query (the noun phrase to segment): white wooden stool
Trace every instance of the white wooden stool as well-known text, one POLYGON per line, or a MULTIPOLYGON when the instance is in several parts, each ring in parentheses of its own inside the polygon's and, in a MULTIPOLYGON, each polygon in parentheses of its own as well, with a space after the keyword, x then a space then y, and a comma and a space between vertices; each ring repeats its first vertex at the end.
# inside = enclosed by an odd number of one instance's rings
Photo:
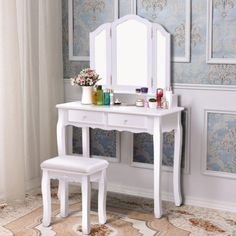
POLYGON ((62 217, 66 217, 68 214, 68 182, 80 182, 82 185, 82 228, 83 234, 90 234, 90 202, 91 182, 98 182, 98 215, 100 224, 104 224, 106 221, 106 170, 109 165, 107 161, 95 158, 91 158, 74 156, 59 156, 45 161, 41 164, 41 168, 43 172, 42 178, 42 182, 41 189, 42 187, 43 207, 43 225, 46 227, 50 225, 51 221, 51 200, 50 179, 59 179, 60 192, 59 196, 60 202, 60 213, 62 217))

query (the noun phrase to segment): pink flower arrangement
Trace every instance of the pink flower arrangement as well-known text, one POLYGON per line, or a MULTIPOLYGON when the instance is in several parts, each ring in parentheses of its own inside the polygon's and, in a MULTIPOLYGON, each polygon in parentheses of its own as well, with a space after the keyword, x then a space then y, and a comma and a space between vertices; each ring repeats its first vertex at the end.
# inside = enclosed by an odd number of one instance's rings
POLYGON ((84 68, 79 74, 73 78, 71 78, 71 84, 72 86, 76 85, 81 86, 94 86, 96 82, 100 80, 99 76, 96 72, 96 71, 89 68, 84 68))

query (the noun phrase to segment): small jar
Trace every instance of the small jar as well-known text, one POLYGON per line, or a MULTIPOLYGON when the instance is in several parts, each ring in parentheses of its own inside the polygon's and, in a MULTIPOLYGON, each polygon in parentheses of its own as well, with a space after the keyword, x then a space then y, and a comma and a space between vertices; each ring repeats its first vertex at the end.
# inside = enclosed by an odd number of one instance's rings
POLYGON ((146 94, 148 93, 148 87, 143 87, 139 90, 141 90, 141 93, 146 94))
POLYGON ((139 107, 144 107, 144 100, 142 99, 138 99, 136 102, 136 106, 139 107))

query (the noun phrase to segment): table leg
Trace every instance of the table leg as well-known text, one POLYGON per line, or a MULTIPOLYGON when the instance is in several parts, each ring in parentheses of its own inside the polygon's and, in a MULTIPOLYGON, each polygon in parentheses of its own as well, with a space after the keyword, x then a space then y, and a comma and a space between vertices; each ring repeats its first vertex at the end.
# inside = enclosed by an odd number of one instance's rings
POLYGON ((176 206, 180 206, 182 204, 181 187, 181 178, 180 180, 181 174, 181 160, 182 142, 182 132, 181 116, 181 112, 178 112, 177 123, 175 131, 175 135, 174 154, 174 161, 173 178, 174 196, 175 204, 176 206))
MULTIPOLYGON (((57 131, 57 139, 58 155, 61 156, 66 155, 66 126, 64 120, 64 112, 61 110, 60 109, 58 114, 57 131)), ((61 181, 59 179, 58 191, 57 195, 59 200, 61 200, 61 192, 63 188, 61 181)), ((68 183, 65 183, 65 185, 68 185, 68 183)))
POLYGON ((156 218, 161 218, 162 214, 162 210, 161 191, 161 174, 162 158, 163 136, 161 128, 161 118, 157 117, 159 118, 155 118, 154 123, 153 141, 154 149, 154 214, 156 218))
POLYGON ((87 127, 83 127, 82 130, 82 144, 83 156, 86 157, 90 157, 90 141, 89 128, 87 127))
POLYGON ((66 127, 64 123, 64 115, 63 111, 61 111, 59 110, 57 126, 57 140, 58 154, 59 156, 64 155, 66 155, 66 127))

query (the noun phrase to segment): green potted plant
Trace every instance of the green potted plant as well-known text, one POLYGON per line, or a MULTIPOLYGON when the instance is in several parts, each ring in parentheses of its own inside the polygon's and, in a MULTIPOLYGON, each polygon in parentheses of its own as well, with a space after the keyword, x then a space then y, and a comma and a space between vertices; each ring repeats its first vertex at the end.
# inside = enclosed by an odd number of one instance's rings
POLYGON ((157 100, 154 98, 150 98, 149 101, 149 108, 153 108, 151 109, 157 108, 157 100))

